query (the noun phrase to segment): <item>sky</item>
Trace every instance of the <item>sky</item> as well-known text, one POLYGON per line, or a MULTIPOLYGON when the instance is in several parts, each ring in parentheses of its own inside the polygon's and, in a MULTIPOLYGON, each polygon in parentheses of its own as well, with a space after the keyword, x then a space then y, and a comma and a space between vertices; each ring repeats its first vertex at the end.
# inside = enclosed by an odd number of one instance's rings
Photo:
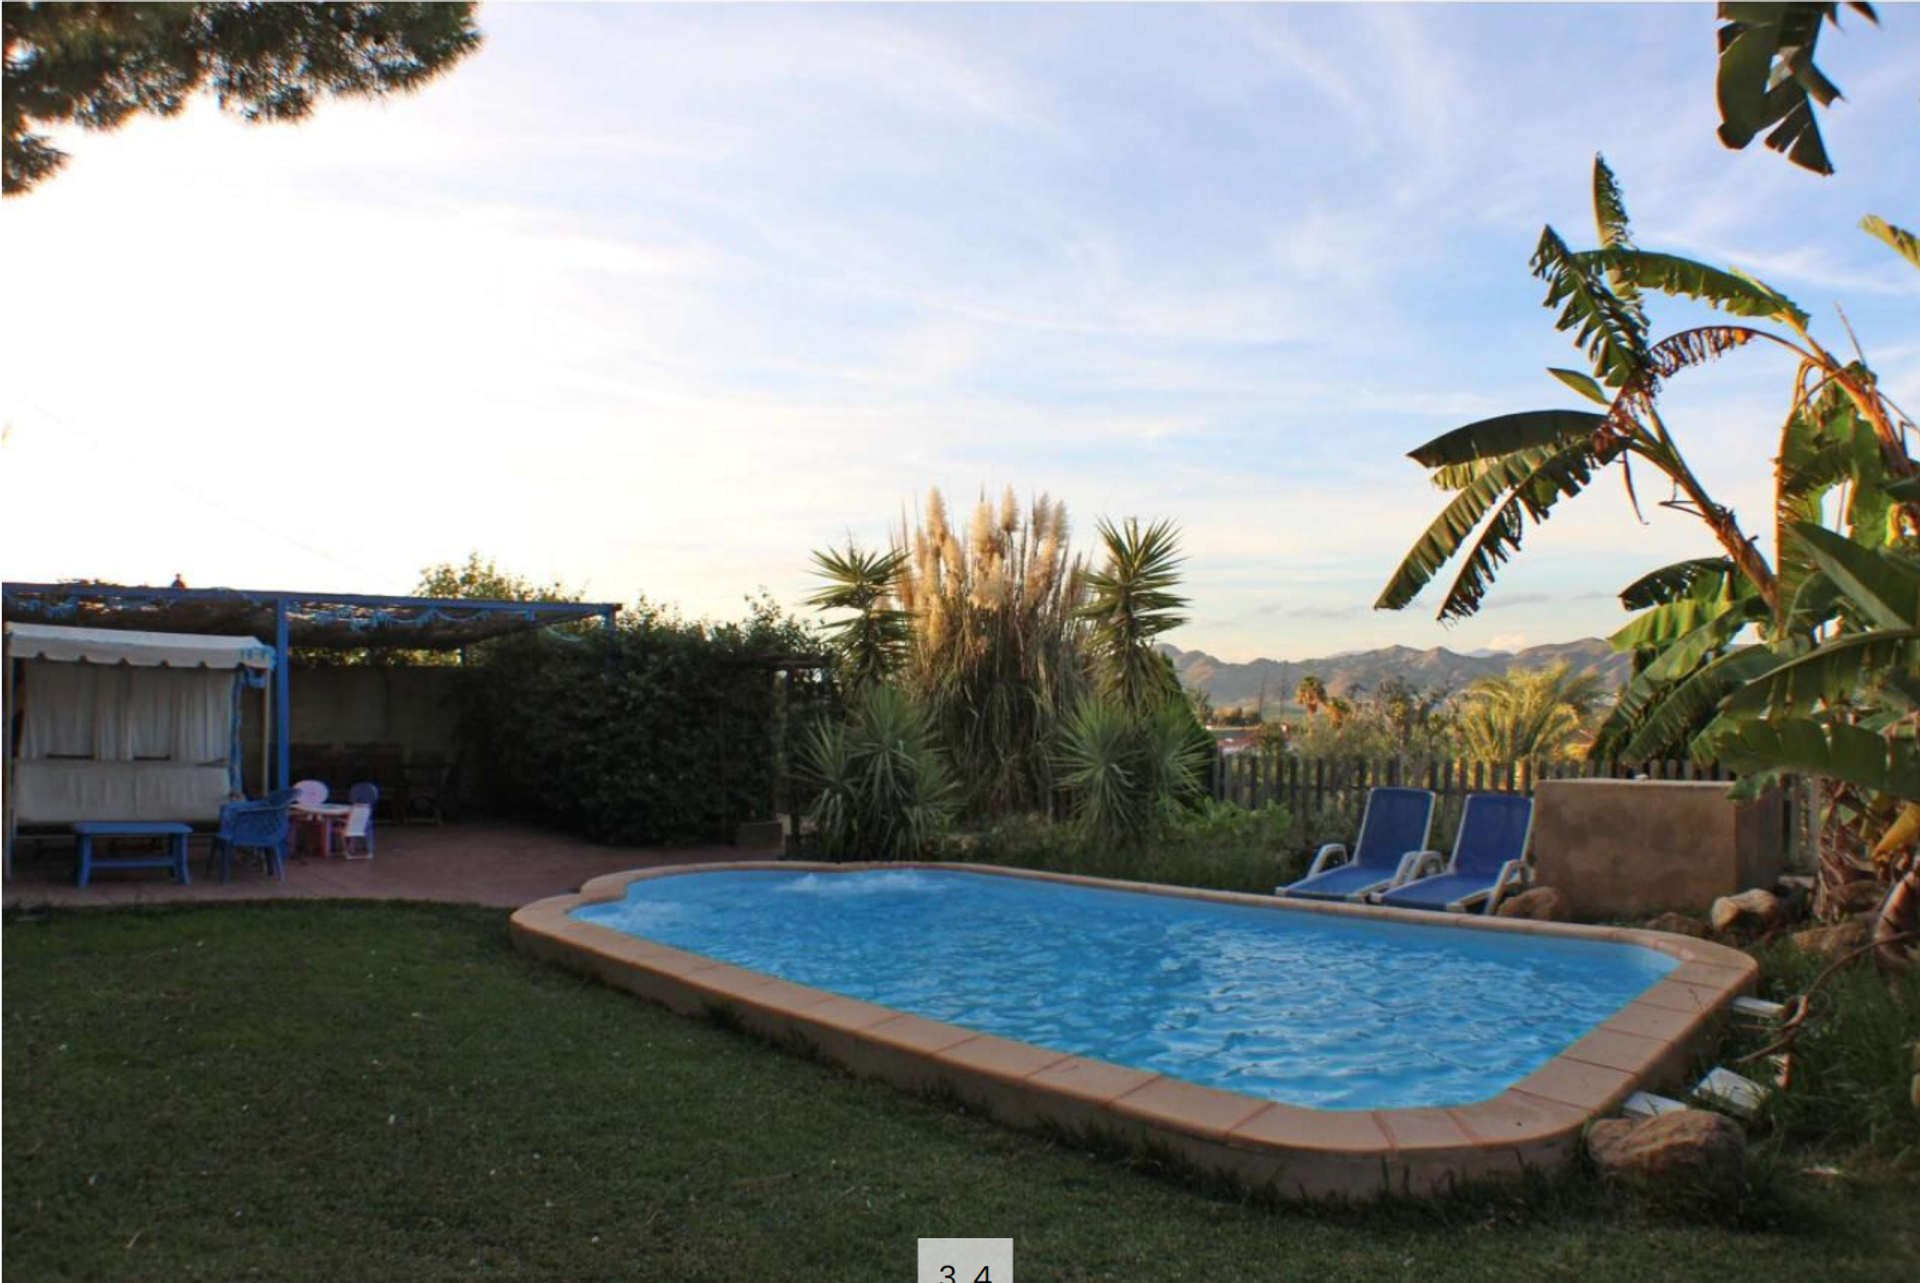
MULTIPOLYGON (((1879 32, 1856 20, 1821 40, 1821 65, 1848 94, 1821 122, 1839 174, 1822 180, 1757 147, 1734 154, 1715 140, 1713 6, 673 6, 486 4, 482 51, 414 97, 327 105, 305 126, 249 126, 200 102, 179 118, 57 138, 74 159, 39 191, 0 204, 6 306, 0 309, 0 574, 379 593, 409 591, 422 567, 480 551, 509 570, 606 600, 671 602, 690 615, 734 619, 758 590, 804 611, 810 548, 877 542, 937 484, 956 505, 1007 487, 1064 498, 1084 545, 1098 516, 1173 519, 1183 533, 1191 621, 1167 640, 1229 659, 1302 658, 1385 645, 1513 648, 1610 632, 1626 620, 1614 593, 1648 568, 1715 549, 1693 520, 1649 505, 1642 523, 1610 477, 1530 536, 1477 618, 1437 624, 1437 589, 1397 614, 1371 602, 1443 499, 1405 452, 1455 425, 1507 411, 1579 405, 1543 368, 1580 364, 1526 268, 1543 223, 1590 245, 1592 155, 1603 151, 1624 185, 1639 244, 1748 268, 1807 307, 1827 347, 1849 347, 1837 303, 1896 401, 1920 410, 1920 277, 1854 227, 1863 213, 1920 223, 1920 7, 1882 6, 1879 32)), ((1793 370, 1751 348, 1669 387, 1667 417, 1711 491, 1766 539, 1769 465, 1793 370)), ((1662 302, 1655 326, 1674 329, 1699 314, 1662 302)))

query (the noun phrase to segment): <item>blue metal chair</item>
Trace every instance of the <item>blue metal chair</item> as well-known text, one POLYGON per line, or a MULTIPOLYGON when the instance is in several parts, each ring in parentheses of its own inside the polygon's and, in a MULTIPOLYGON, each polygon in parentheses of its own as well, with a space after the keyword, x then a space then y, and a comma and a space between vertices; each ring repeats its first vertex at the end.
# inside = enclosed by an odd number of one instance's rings
POLYGON ((269 801, 230 803, 221 809, 219 827, 209 853, 209 870, 217 858, 220 866, 220 879, 223 884, 229 882, 233 852, 237 849, 254 852, 278 880, 285 881, 285 858, 291 835, 290 807, 288 801, 269 801))
POLYGON ((1467 797, 1451 860, 1443 863, 1439 851, 1420 851, 1411 878, 1377 896, 1378 902, 1389 906, 1455 912, 1481 907, 1486 914, 1494 914, 1507 891, 1527 884, 1532 876, 1525 858, 1533 810, 1531 798, 1510 794, 1478 794, 1467 797))
POLYGON ((1275 895, 1329 900, 1361 900, 1372 893, 1397 885, 1408 874, 1410 857, 1427 848, 1435 799, 1430 790, 1381 786, 1370 790, 1358 836, 1350 857, 1346 844, 1332 843, 1321 846, 1305 879, 1275 889, 1275 895))

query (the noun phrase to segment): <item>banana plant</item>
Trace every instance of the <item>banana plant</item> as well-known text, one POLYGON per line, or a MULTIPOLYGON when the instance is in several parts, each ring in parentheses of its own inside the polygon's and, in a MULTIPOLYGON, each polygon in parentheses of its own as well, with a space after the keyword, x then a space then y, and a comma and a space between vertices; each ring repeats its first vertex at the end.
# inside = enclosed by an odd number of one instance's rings
MULTIPOLYGON (((1913 424, 1886 398, 1865 362, 1840 360, 1812 335, 1809 314, 1777 290, 1745 273, 1636 247, 1620 187, 1601 157, 1592 173, 1597 247, 1575 251, 1551 226, 1544 230, 1531 266, 1547 287, 1546 301, 1587 359, 1588 370, 1550 369, 1550 374, 1598 408, 1534 410, 1464 425, 1411 452, 1451 498, 1404 558, 1375 605, 1403 609, 1451 562, 1458 567, 1437 612, 1444 622, 1475 614, 1531 528, 1616 464, 1636 513, 1642 505, 1636 463, 1671 486, 1661 505, 1699 518, 1720 545, 1720 555, 1677 563, 1643 576, 1622 593, 1623 606, 1641 612, 1613 640, 1635 656, 1635 673, 1600 733, 1595 752, 1633 759, 1701 747, 1707 728, 1756 774, 1795 769, 1822 775, 1827 812, 1873 814, 1874 822, 1846 836, 1876 847, 1906 750, 1887 750, 1876 775, 1861 754, 1881 707, 1853 701, 1823 705, 1819 743, 1778 710, 1733 727, 1722 707, 1736 693, 1779 672, 1844 677, 1847 658, 1901 663, 1894 639, 1851 641, 1858 606, 1822 535, 1872 557, 1910 546, 1920 537, 1920 470, 1905 445, 1913 424), (1788 350, 1798 361, 1775 464, 1774 560, 1764 555, 1732 510, 1714 501, 1661 410, 1661 391, 1678 375, 1759 342, 1788 350), (1727 319, 1654 337, 1645 304, 1652 293, 1706 303, 1727 319)), ((1920 241, 1882 219, 1864 225, 1903 257, 1920 266, 1920 241)))
MULTIPOLYGON (((1820 604, 1822 637, 1811 644, 1797 638, 1750 650, 1768 660, 1762 672, 1730 693, 1694 745, 1697 756, 1716 758, 1744 774, 1738 791, 1749 795, 1776 783, 1787 772, 1822 779, 1827 802, 1816 901, 1836 913, 1857 905, 1859 892, 1876 899, 1890 882, 1875 935, 1884 942, 1905 937, 1920 923, 1920 777, 1920 545, 1868 548, 1814 522, 1801 522, 1789 532, 1789 540, 1813 567, 1800 596, 1820 604)), ((1906 965, 1906 952, 1886 946, 1878 953, 1884 965, 1906 965)))
MULTIPOLYGON (((1464 619, 1479 610, 1503 565, 1520 550, 1528 528, 1548 520, 1558 503, 1586 490, 1599 473, 1617 464, 1631 502, 1640 510, 1635 462, 1660 474, 1672 488, 1662 506, 1692 514, 1705 524, 1778 625, 1786 607, 1778 574, 1730 509, 1713 499, 1661 411, 1660 394, 1667 381, 1754 343, 1779 346, 1798 358, 1790 421, 1812 408, 1845 404, 1865 427, 1888 475, 1905 478, 1917 470, 1903 443, 1903 424, 1864 365, 1840 360, 1812 337, 1807 313, 1777 290, 1746 274, 1635 246, 1620 185, 1602 158, 1596 158, 1592 180, 1598 247, 1575 252, 1551 226, 1544 229, 1532 261, 1534 275, 1547 284, 1546 306, 1558 311, 1557 328, 1572 333, 1592 372, 1555 368, 1548 373, 1598 406, 1597 410, 1547 409, 1510 414, 1461 426, 1410 452, 1452 497, 1410 550, 1376 601, 1377 609, 1403 609, 1452 561, 1459 567, 1438 609, 1441 620, 1464 619), (1653 338, 1644 304, 1649 292, 1706 303, 1730 319, 1653 338)), ((1920 505, 1905 503, 1892 515, 1910 529, 1920 525, 1920 505)))

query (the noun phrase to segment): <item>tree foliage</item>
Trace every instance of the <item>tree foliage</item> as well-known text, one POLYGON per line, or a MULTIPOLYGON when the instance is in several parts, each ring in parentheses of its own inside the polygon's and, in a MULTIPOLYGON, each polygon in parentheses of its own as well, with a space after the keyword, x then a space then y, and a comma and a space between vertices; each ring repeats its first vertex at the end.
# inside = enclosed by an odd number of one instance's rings
MULTIPOLYGON (((1815 107, 1826 108, 1841 97, 1840 89, 1814 64, 1817 44, 1825 24, 1839 28, 1841 4, 1797 1, 1788 3, 1721 3, 1717 95, 1721 118, 1719 137, 1728 148, 1743 149, 1764 131, 1767 148, 1786 154, 1793 163, 1825 176, 1834 172, 1819 130, 1815 107)), ((1855 1, 1844 6, 1876 24, 1878 20, 1872 5, 1855 1)))
POLYGON ((4 6, 4 192, 9 196, 24 193, 56 172, 69 158, 41 130, 68 124, 94 130, 113 129, 137 114, 176 115, 198 92, 210 92, 221 106, 249 121, 281 122, 305 120, 324 97, 371 97, 416 90, 479 47, 472 3, 9 3, 4 6))
POLYGON ((1603 702, 1606 692, 1602 679, 1595 673, 1574 674, 1566 663, 1531 670, 1517 669, 1471 683, 1461 700, 1452 726, 1461 755, 1471 761, 1498 763, 1559 760, 1568 756, 1578 736, 1603 702))
POLYGON ((733 823, 769 816, 782 772, 782 729, 793 717, 763 660, 807 650, 815 643, 805 629, 765 601, 754 603, 746 620, 724 623, 692 621, 643 600, 622 615, 614 633, 596 627, 580 638, 549 631, 506 638, 489 646, 468 670, 462 712, 463 766, 489 809, 616 844, 710 841, 730 835, 733 823))

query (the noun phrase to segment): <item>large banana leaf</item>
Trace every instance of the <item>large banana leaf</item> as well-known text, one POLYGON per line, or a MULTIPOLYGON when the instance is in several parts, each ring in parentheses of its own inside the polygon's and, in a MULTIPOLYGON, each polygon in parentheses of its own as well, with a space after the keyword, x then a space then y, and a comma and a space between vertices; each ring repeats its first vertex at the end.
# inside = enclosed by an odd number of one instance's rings
POLYGON ((1911 801, 1920 800, 1920 748, 1914 741, 1889 737, 1846 723, 1829 724, 1803 717, 1779 717, 1742 723, 1714 736, 1714 747, 1718 760, 1738 771, 1767 773, 1796 772, 1837 780, 1911 801))
POLYGON ((1534 275, 1549 285, 1544 306, 1561 309, 1555 328, 1575 332, 1577 343, 1587 354, 1600 381, 1617 390, 1637 381, 1647 366, 1646 320, 1636 298, 1623 298, 1614 291, 1602 268, 1570 250, 1552 227, 1546 227, 1531 262, 1534 275))
POLYGON ((1581 263, 1606 271, 1611 278, 1626 281, 1639 288, 1704 302, 1731 315, 1775 320, 1803 327, 1809 319, 1807 313, 1779 291, 1744 273, 1718 268, 1677 255, 1640 250, 1629 246, 1609 246, 1575 255, 1581 263))
POLYGON ((1884 682, 1895 674, 1920 674, 1920 626, 1845 634, 1826 640, 1807 653, 1779 664, 1729 696, 1723 707, 1728 714, 1782 713, 1794 710, 1809 712, 1824 704, 1829 706, 1878 696, 1884 682))
MULTIPOLYGON (((1718 32, 1720 58, 1716 89, 1722 118, 1719 136, 1727 147, 1743 149, 1763 130, 1772 129, 1765 140, 1768 148, 1787 154, 1794 163, 1820 174, 1833 173, 1814 113, 1815 104, 1824 107, 1840 96, 1838 88, 1815 66, 1814 55, 1823 22, 1839 26, 1837 3, 1722 3, 1720 13, 1725 22, 1718 32)), ((1847 6, 1877 23, 1872 6, 1855 1, 1847 6)))
POLYGON ((1836 586, 1863 623, 1880 628, 1905 628, 1920 625, 1920 563, 1892 551, 1868 549, 1814 522, 1798 522, 1791 529, 1791 535, 1836 586))
MULTIPOLYGON (((1413 460, 1432 470, 1479 464, 1522 450, 1543 447, 1564 448, 1590 438, 1604 416, 1588 411, 1553 409, 1508 414, 1471 423, 1442 434, 1408 453, 1413 460)), ((1455 490, 1479 475, 1475 472, 1454 475, 1451 479, 1436 477, 1436 483, 1455 490)))
POLYGON ((1920 237, 1875 215, 1868 215, 1862 221, 1861 226, 1872 235, 1886 243, 1916 268, 1920 268, 1920 237))
MULTIPOLYGON (((1486 522, 1479 537, 1461 561, 1461 566, 1436 616, 1443 620, 1466 618, 1476 612, 1497 575, 1497 571, 1522 545, 1527 524, 1545 522, 1560 499, 1578 494, 1590 483, 1596 463, 1586 441, 1543 458, 1527 475, 1511 487, 1507 497, 1486 522)), ((1404 563, 1394 582, 1399 584, 1410 563, 1404 563)), ((1419 573, 1417 563, 1406 583, 1419 573)))
POLYGON ((1624 607, 1630 610, 1640 610, 1676 600, 1691 593, 1695 585, 1705 580, 1723 581, 1734 572, 1734 565, 1728 557, 1683 560, 1648 573, 1622 590, 1619 596, 1624 607))
POLYGON ((1479 465, 1479 475, 1457 493, 1414 545, 1375 604, 1377 609, 1399 609, 1411 601, 1462 546, 1492 508, 1561 450, 1558 446, 1549 446, 1520 450, 1479 465))
POLYGON ((1592 751, 1596 756, 1641 760, 1664 758, 1686 751, 1700 729, 1709 723, 1723 698, 1780 663, 1782 658, 1767 647, 1755 645, 1733 649, 1686 673, 1636 674, 1597 733, 1592 751))
MULTIPOLYGON (((1758 598, 1745 578, 1701 578, 1691 593, 1646 609, 1608 639, 1615 651, 1662 650, 1709 625, 1718 625, 1733 604, 1758 598)), ((1764 602, 1759 609, 1747 608, 1744 618, 1751 621, 1764 617, 1764 602)))

